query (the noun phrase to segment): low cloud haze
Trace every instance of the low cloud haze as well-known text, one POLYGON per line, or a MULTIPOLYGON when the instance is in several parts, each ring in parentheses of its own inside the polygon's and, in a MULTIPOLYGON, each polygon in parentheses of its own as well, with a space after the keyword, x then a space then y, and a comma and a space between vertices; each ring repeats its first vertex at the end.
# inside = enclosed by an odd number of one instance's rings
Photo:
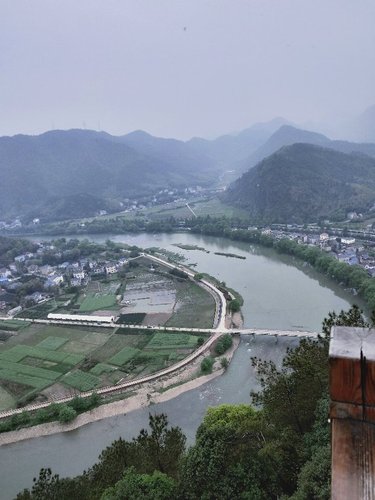
POLYGON ((375 39, 375 2, 371 0, 237 0, 156 0, 101 0, 43 0, 1 0, 0 9, 0 136, 19 133, 36 134, 52 128, 83 128, 102 129, 114 134, 123 134, 136 129, 144 129, 155 135, 188 138, 194 135, 211 137, 278 116, 335 134, 338 126, 375 103, 375 71, 374 57, 375 39))

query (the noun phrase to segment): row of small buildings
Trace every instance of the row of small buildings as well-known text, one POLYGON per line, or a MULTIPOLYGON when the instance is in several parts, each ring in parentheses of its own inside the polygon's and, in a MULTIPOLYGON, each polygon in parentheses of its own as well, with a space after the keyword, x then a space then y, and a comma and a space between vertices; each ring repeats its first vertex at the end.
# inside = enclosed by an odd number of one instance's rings
POLYGON ((10 306, 14 306, 16 300, 18 299, 24 304, 37 304, 49 299, 51 295, 52 290, 64 285, 75 287, 81 287, 87 285, 92 276, 105 276, 112 275, 118 272, 128 261, 125 257, 121 257, 115 261, 104 261, 85 258, 74 261, 65 261, 56 265, 39 265, 35 264, 35 260, 41 257, 44 252, 53 252, 54 246, 42 244, 35 253, 29 252, 15 257, 13 262, 7 266, 0 268, 0 311, 8 311, 10 306), (43 284, 43 290, 38 290, 23 296, 20 300, 17 293, 24 284, 26 275, 30 279, 34 279, 43 284))
POLYGON ((370 277, 375 277, 375 257, 369 253, 362 243, 356 241, 355 237, 339 237, 330 235, 325 232, 314 234, 306 234, 298 231, 294 232, 272 229, 269 228, 262 230, 262 234, 271 236, 277 240, 288 238, 298 243, 317 247, 331 255, 341 262, 347 263, 349 265, 358 265, 367 271, 370 277))

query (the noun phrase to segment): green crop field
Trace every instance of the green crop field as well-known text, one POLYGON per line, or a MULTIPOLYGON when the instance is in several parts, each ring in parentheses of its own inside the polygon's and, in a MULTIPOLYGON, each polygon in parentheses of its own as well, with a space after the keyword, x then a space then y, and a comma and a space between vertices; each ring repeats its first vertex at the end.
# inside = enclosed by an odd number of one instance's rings
POLYGON ((82 342, 73 340, 67 343, 62 347, 62 351, 74 354, 81 354, 83 355, 88 354, 94 350, 95 346, 95 345, 86 342, 82 342))
POLYGON ((95 311, 101 309, 106 309, 111 307, 116 304, 116 298, 115 294, 111 293, 107 294, 95 293, 88 293, 81 304, 79 310, 81 313, 95 311))
POLYGON ((185 282, 179 282, 177 285, 177 291, 176 298, 181 305, 173 314, 171 318, 167 321, 166 326, 176 327, 211 328, 213 323, 215 308, 215 302, 212 296, 196 284, 185 282))
POLYGON ((15 402, 15 398, 10 394, 4 388, 0 386, 0 411, 6 410, 7 409, 13 406, 15 402))
POLYGON ((91 373, 98 376, 104 373, 109 373, 117 369, 113 366, 105 363, 99 363, 93 367, 90 371, 90 373, 91 373))
POLYGON ((50 380, 42 378, 34 377, 30 375, 19 373, 11 370, 1 369, 0 372, 0 379, 6 380, 29 386, 40 390, 46 387, 51 384, 50 380))
MULTIPOLYGON (((71 395, 71 387, 78 391, 85 391, 152 373, 181 359, 196 348, 198 337, 183 331, 178 333, 141 329, 46 325, 16 320, 0 320, 0 337, 2 341, 0 345, 0 410, 24 405, 36 398, 49 398, 55 394, 55 389, 60 394, 71 395)), ((78 299, 77 307, 81 308, 82 313, 115 306, 116 300, 116 293, 121 284, 117 277, 107 283, 99 282, 78 299)), ((194 311, 200 307, 199 301, 203 300, 203 306, 196 316, 199 322, 205 314, 207 319, 212 316, 211 297, 188 283, 177 283, 177 293, 182 302, 176 321, 184 321, 194 306, 194 311)), ((144 319, 144 313, 128 313, 123 318, 126 322, 137 323, 144 319)), ((38 309, 40 314, 52 305, 52 301, 48 304, 41 304, 38 309)), ((65 297, 62 304, 69 298, 65 297)))
POLYGON ((60 375, 58 372, 46 369, 23 364, 22 363, 18 363, 7 361, 2 359, 0 362, 0 369, 1 371, 5 370, 10 372, 14 372, 18 374, 26 375, 30 375, 31 377, 35 377, 55 381, 60 375))
POLYGON ((33 319, 46 318, 48 314, 56 310, 57 304, 53 299, 48 301, 26 309, 17 314, 17 317, 22 318, 29 318, 33 319))
POLYGON ((171 333, 157 332, 150 341, 147 346, 147 349, 177 349, 184 348, 189 349, 193 348, 197 346, 197 337, 192 335, 181 333, 171 333))
POLYGON ((46 349, 51 350, 55 350, 65 344, 68 340, 67 338, 49 336, 38 344, 37 347, 46 349))
POLYGON ((80 370, 76 370, 67 374, 62 378, 62 382, 67 385, 71 387, 75 388, 81 391, 88 391, 93 389, 99 385, 99 378, 91 373, 83 372, 80 370))
POLYGON ((141 352, 139 349, 131 347, 125 347, 119 352, 115 355, 109 359, 109 362, 117 366, 121 366, 123 365, 131 359, 135 357, 141 352))
POLYGON ((73 354, 65 352, 59 351, 53 351, 46 349, 24 345, 17 345, 8 350, 4 351, 0 353, 0 364, 2 360, 7 361, 16 362, 16 363, 20 361, 27 356, 32 357, 39 358, 47 361, 51 361, 59 363, 64 362, 64 363, 73 365, 78 363, 82 360, 84 356, 77 354, 73 354))
POLYGON ((0 329, 5 330, 14 331, 18 331, 22 328, 24 328, 31 324, 29 323, 24 321, 14 320, 0 320, 0 329))

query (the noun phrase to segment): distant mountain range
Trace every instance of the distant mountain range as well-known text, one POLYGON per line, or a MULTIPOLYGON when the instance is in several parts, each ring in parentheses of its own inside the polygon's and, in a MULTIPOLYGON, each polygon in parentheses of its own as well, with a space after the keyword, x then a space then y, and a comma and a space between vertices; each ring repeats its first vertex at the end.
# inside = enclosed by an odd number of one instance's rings
MULTIPOLYGON (((1 174, 0 193, 0 214, 15 214, 38 209, 43 213, 52 200, 65 198, 76 206, 75 195, 83 202, 82 195, 86 195, 86 201, 103 207, 110 201, 152 193, 160 189, 212 183, 216 175, 212 160, 194 152, 188 151, 183 142, 153 138, 144 133, 137 133, 122 137, 114 137, 109 134, 82 130, 71 130, 67 131, 53 131, 37 136, 0 137, 0 170, 1 174), (147 145, 147 137, 152 138, 147 145)), ((62 206, 66 205, 62 199, 62 206)))
POLYGON ((281 127, 290 123, 286 120, 280 117, 264 123, 258 123, 236 134, 230 134, 221 136, 213 140, 208 140, 200 138, 194 138, 187 142, 188 146, 198 153, 203 154, 212 159, 219 168, 224 169, 237 169, 239 164, 249 158, 260 147, 281 127))
MULTIPOLYGON (((273 166, 284 162, 285 146, 301 143, 310 144, 348 154, 352 164, 358 164, 361 154, 364 162, 375 156, 375 144, 332 140, 324 135, 298 128, 283 118, 277 118, 268 122, 256 124, 240 132, 221 136, 212 140, 194 138, 186 142, 174 139, 158 138, 140 130, 121 136, 113 136, 107 133, 83 130, 52 131, 36 136, 17 135, 12 137, 0 137, 0 218, 27 214, 28 218, 39 217, 45 220, 91 216, 100 210, 113 211, 121 210, 122 200, 151 196, 162 189, 183 188, 199 185, 209 187, 217 186, 224 173, 230 171, 232 179, 255 167, 255 173, 241 178, 228 191, 227 200, 248 207, 251 213, 259 213, 255 209, 254 200, 245 200, 255 194, 250 185, 260 163, 267 157, 273 166), (243 181, 248 194, 241 190, 241 197, 237 200, 231 195, 243 181), (280 155, 275 155, 280 149, 280 155)), ((298 156, 303 165, 312 163, 307 157, 312 150, 306 149, 304 157, 298 156)), ((310 190, 307 183, 305 191, 310 190)))
POLYGON ((358 143, 346 141, 332 140, 322 134, 297 128, 289 125, 283 125, 273 134, 257 149, 245 160, 236 166, 242 172, 254 166, 265 158, 273 154, 282 147, 298 143, 312 144, 327 147, 339 151, 347 153, 355 152, 364 154, 375 157, 375 144, 371 143, 358 143))
POLYGON ((223 195, 225 201, 239 207, 246 209, 251 217, 264 222, 304 222, 315 221, 320 218, 343 219, 350 210, 363 211, 373 205, 375 200, 375 159, 363 154, 355 153, 347 154, 316 145, 299 143, 283 147, 263 160, 233 183, 223 195))
POLYGON ((237 134, 219 137, 215 140, 193 139, 187 142, 155 137, 143 131, 136 131, 123 136, 113 136, 107 133, 83 130, 52 131, 36 136, 19 135, 0 138, 0 172, 2 181, 0 185, 0 217, 22 215, 26 213, 31 217, 41 217, 48 220, 93 215, 100 209, 118 210, 122 199, 140 197, 153 194, 162 189, 187 187, 196 185, 207 186, 214 185, 222 172, 233 164, 230 158, 245 159, 260 144, 270 136, 286 120, 276 119, 269 123, 259 124, 237 134))

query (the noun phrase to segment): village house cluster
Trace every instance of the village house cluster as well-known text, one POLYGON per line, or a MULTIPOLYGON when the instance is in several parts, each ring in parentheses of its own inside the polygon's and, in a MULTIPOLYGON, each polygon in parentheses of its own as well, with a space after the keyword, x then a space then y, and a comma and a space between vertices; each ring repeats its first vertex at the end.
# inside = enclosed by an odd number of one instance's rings
POLYGON ((300 230, 295 230, 291 227, 286 230, 271 227, 261 230, 262 234, 270 236, 277 240, 288 238, 298 243, 317 247, 328 254, 336 258, 336 259, 349 265, 358 265, 367 271, 370 277, 375 277, 375 249, 370 248, 375 245, 373 241, 359 240, 351 236, 343 236, 331 235, 326 232, 316 232, 307 233, 300 230))
POLYGON ((105 260, 83 257, 76 260, 63 260, 65 254, 53 245, 46 243, 39 243, 36 252, 28 252, 15 256, 13 262, 7 266, 0 268, 0 315, 14 316, 24 308, 45 302, 58 294, 61 288, 74 288, 86 286, 93 276, 108 276, 117 273, 129 261, 125 255, 113 260, 105 260), (35 262, 40 262, 45 254, 54 255, 57 261, 63 261, 54 265, 47 264, 39 265, 35 262))

